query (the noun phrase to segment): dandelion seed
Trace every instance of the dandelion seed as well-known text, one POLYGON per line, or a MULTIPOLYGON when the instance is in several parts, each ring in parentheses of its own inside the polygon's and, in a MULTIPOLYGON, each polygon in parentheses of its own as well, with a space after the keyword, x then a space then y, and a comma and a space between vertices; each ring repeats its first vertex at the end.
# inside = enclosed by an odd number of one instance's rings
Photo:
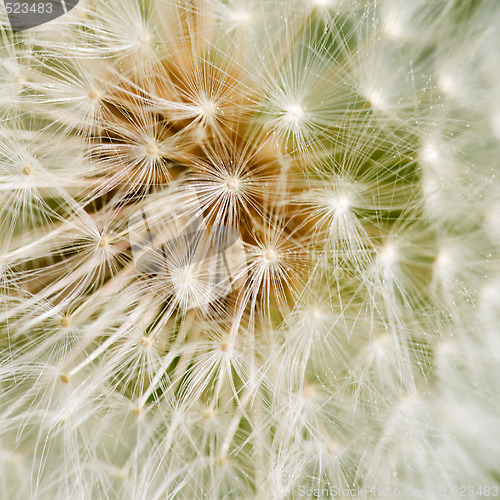
POLYGON ((99 241, 98 245, 100 248, 104 248, 108 246, 109 243, 107 238, 106 237, 102 237, 99 241))
POLYGON ((278 257, 276 251, 273 249, 266 249, 263 254, 264 258, 267 262, 271 263, 277 260, 278 257))
POLYGON ((204 413, 203 418, 205 418, 207 420, 211 420, 213 419, 215 415, 213 410, 211 409, 207 409, 204 413))
POLYGON ((318 8, 325 8, 330 6, 331 0, 313 0, 313 5, 318 8))
POLYGON ((94 100, 94 101, 99 99, 100 98, 100 94, 98 90, 94 89, 91 89, 88 94, 89 99, 94 100))
POLYGON ((144 408, 142 407, 135 407, 137 408, 133 408, 132 413, 137 417, 143 414, 144 412, 144 408))
POLYGON ((230 17, 231 21, 233 21, 239 26, 244 26, 250 24, 252 21, 252 17, 250 13, 243 10, 239 10, 232 13, 230 17))
POLYGON ((228 179, 227 178, 226 185, 228 189, 228 190, 234 193, 238 192, 240 185, 238 178, 232 177, 228 179))
POLYGON ((496 370, 500 361, 499 323, 498 110, 498 4, 491 2, 376 0, 201 0, 80 0, 78 7, 52 23, 12 35, 5 16, 0 53, 0 473, 5 498, 177 498, 181 499, 296 498, 343 487, 438 491, 442 483, 495 485, 500 446, 496 370))
POLYGON ((159 149, 157 145, 155 144, 148 144, 146 147, 146 152, 149 156, 153 156, 153 157, 158 155, 159 149))
POLYGON ((66 317, 62 317, 64 318, 61 318, 60 323, 61 327, 66 328, 69 326, 70 326, 71 321, 70 318, 66 317))
POLYGON ((380 254, 380 259, 383 264, 383 266, 389 269, 396 263, 397 263, 399 258, 398 253, 398 249, 396 244, 392 242, 387 242, 381 250, 379 256, 380 254))
POLYGON ((301 120, 304 116, 304 112, 303 108, 299 105, 290 105, 287 109, 287 117, 291 124, 299 124, 301 120))
POLYGON ((150 35, 146 33, 143 33, 139 35, 138 38, 139 43, 145 45, 149 43, 151 39, 150 35))
POLYGON ((221 350, 224 352, 229 352, 231 349, 231 344, 225 341, 221 343, 221 350))

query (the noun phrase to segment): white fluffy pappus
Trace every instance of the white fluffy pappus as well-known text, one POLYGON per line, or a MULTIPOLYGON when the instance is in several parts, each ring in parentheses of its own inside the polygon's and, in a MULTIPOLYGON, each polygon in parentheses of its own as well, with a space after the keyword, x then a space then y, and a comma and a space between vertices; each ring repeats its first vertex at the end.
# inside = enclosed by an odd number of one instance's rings
POLYGON ((437 499, 440 489, 460 485, 497 491, 500 427, 495 405, 499 334, 498 116, 498 7, 489 1, 309 0, 82 0, 67 15, 35 28, 13 34, 4 9, 0 13, 0 475, 4 499, 291 499, 335 488, 400 488, 416 499, 424 489, 437 499))

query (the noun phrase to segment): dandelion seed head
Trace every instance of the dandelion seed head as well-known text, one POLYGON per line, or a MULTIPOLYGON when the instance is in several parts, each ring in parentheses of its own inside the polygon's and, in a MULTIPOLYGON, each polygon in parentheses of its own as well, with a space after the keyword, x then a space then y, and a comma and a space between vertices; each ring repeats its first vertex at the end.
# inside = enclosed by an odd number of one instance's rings
POLYGON ((482 311, 483 317, 490 319, 491 317, 495 318, 495 313, 500 310, 498 306, 500 303, 500 282, 498 279, 492 282, 489 282, 482 286, 479 293, 479 300, 480 310, 482 311))
POLYGON ((252 15, 251 13, 243 9, 237 9, 239 10, 234 10, 230 12, 229 17, 231 22, 235 23, 238 26, 245 26, 251 24, 253 20, 252 15))
POLYGON ((334 441, 328 441, 326 444, 325 448, 327 453, 330 455, 332 455, 336 456, 338 453, 340 449, 340 447, 338 443, 334 441))
POLYGON ((24 77, 21 73, 19 73, 15 75, 13 79, 14 83, 18 84, 22 84, 26 82, 26 80, 24 77))
POLYGON ((435 142, 431 140, 427 140, 421 149, 419 154, 419 158, 423 161, 429 164, 434 165, 439 164, 441 159, 440 146, 435 142))
POLYGON ((121 468, 116 471, 116 476, 121 480, 125 480, 127 477, 129 473, 128 470, 128 468, 121 468))
POLYGON ((384 31, 389 35, 395 38, 401 38, 405 35, 404 30, 404 26, 397 17, 387 17, 384 22, 384 31))
POLYGON ((500 11, 485 1, 470 9, 461 2, 304 0, 105 1, 80 0, 78 10, 61 18, 55 30, 41 28, 13 36, 6 30, 0 60, 0 263, 0 461, 8 466, 5 497, 90 498, 292 498, 302 486, 360 485, 435 489, 444 476, 453 484, 489 484, 498 456, 493 375, 498 349, 498 192, 494 146, 499 143, 496 33, 500 11), (452 425, 440 425, 439 412, 457 399, 477 409, 477 430, 457 419, 452 425), (22 465, 10 463, 16 450, 22 450, 22 465))
POLYGON ((141 416, 144 412, 144 407, 142 406, 138 407, 136 407, 132 409, 133 416, 134 415, 138 417, 141 416))
POLYGON ((400 258, 400 253, 397 244, 394 242, 386 242, 379 252, 379 257, 384 267, 389 268, 393 267, 397 263, 400 258))
POLYGON ((106 237, 102 237, 99 239, 98 246, 101 248, 106 248, 109 244, 109 242, 107 238, 106 237))
POLYGON ((152 344, 152 342, 150 338, 148 337, 142 337, 140 341, 140 345, 144 348, 147 348, 151 346, 152 344))
POLYGON ((203 265, 190 265, 177 268, 175 266, 169 270, 169 275, 176 295, 182 308, 195 307, 211 301, 215 292, 211 283, 211 277, 209 268, 205 269, 203 265))
POLYGON ((227 354, 231 352, 233 348, 232 344, 231 343, 227 341, 223 341, 220 345, 220 348, 222 352, 227 354))
POLYGON ((301 105, 297 104, 290 104, 286 109, 286 119, 288 123, 292 126, 299 126, 305 117, 305 113, 304 109, 301 105))
POLYGON ((63 317, 62 319, 61 317, 60 323, 61 327, 65 328, 69 327, 71 323, 71 319, 68 317, 63 317))
POLYGON ((309 384, 302 389, 301 394, 303 398, 307 400, 313 400, 316 394, 316 390, 314 386, 310 384, 309 384))
POLYGON ((425 202, 427 206, 429 213, 437 210, 443 210, 443 201, 442 184, 439 180, 434 178, 428 173, 424 173, 424 178, 421 186, 425 202))
POLYGON ((384 5, 382 18, 383 20, 383 29, 386 34, 397 39, 404 39, 408 37, 412 30, 412 24, 416 24, 414 19, 418 4, 404 0, 397 3, 388 3, 384 5))
POLYGON ((310 316, 313 321, 321 319, 323 317, 323 313, 320 307, 316 306, 312 306, 309 310, 309 312, 310 316))
POLYGON ((207 98, 203 98, 197 108, 200 119, 201 118, 209 123, 213 124, 218 112, 218 108, 217 104, 214 100, 207 98))
POLYGON ((182 284, 187 285, 188 285, 192 284, 194 279, 194 275, 191 269, 187 269, 180 272, 179 280, 182 284))
POLYGON ((449 69, 443 68, 438 77, 437 81, 437 85, 440 90, 445 94, 452 98, 458 98, 462 94, 463 90, 463 83, 461 75, 455 71, 449 69))
POLYGON ((229 191, 233 193, 237 193, 239 191, 240 187, 240 182, 238 178, 236 177, 229 177, 226 181, 226 186, 229 191))
POLYGON ((459 249, 454 248, 454 244, 453 240, 448 242, 443 242, 438 250, 434 264, 435 275, 447 282, 453 278, 459 268, 460 262, 464 259, 460 256, 459 249))
POLYGON ((351 206, 351 196, 347 193, 339 192, 330 196, 330 205, 332 209, 336 212, 340 214, 348 211, 351 206))
POLYGON ((314 0, 313 2, 314 6, 319 7, 326 7, 330 5, 331 0, 314 0))
POLYGON ((263 257, 266 262, 271 263, 276 262, 278 259, 278 254, 275 250, 271 248, 268 248, 263 251, 263 257))
POLYGON ((147 33, 141 33, 137 38, 138 42, 142 45, 146 45, 150 43, 151 39, 151 36, 147 33))
POLYGON ((210 420, 214 419, 215 415, 215 414, 212 408, 209 408, 205 410, 203 414, 203 418, 206 420, 210 420))
POLYGON ((436 362, 437 366, 442 367, 447 365, 453 358, 456 353, 454 348, 449 341, 445 340, 438 345, 436 349, 436 362))
POLYGON ((93 101, 95 101, 99 99, 100 98, 100 94, 98 90, 94 88, 92 88, 88 93, 88 98, 93 101))
POLYGON ((444 247, 439 252, 436 258, 435 264, 439 269, 441 273, 445 273, 450 270, 453 264, 452 254, 448 248, 444 247))
POLYGON ((31 165, 27 165, 23 167, 22 171, 25 176, 30 176, 33 172, 33 167, 31 165))
POLYGON ((407 415, 411 417, 411 412, 422 403, 420 398, 418 394, 414 393, 409 393, 403 395, 400 399, 397 406, 397 410, 403 418, 407 415))
POLYGON ((375 334, 372 345, 373 347, 373 351, 379 356, 383 356, 387 355, 387 351, 390 346, 391 339, 389 335, 385 333, 381 333, 376 335, 375 334))
POLYGON ((159 154, 159 148, 157 144, 155 143, 151 143, 146 146, 146 151, 147 155, 153 157, 157 157, 159 154))
POLYGON ((378 89, 371 87, 365 89, 364 92, 368 100, 372 106, 376 109, 383 109, 387 106, 386 99, 382 90, 383 89, 378 89))

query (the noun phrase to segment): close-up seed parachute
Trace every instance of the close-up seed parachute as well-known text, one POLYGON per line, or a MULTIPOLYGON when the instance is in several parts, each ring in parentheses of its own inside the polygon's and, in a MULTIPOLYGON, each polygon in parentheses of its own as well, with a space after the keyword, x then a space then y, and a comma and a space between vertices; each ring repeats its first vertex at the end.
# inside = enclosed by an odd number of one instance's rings
POLYGON ((18 4, 4 1, 0 12, 0 499, 100 500, 362 498, 483 498, 500 494, 500 4, 493 0, 75 0, 58 18, 15 30, 9 12, 18 4))

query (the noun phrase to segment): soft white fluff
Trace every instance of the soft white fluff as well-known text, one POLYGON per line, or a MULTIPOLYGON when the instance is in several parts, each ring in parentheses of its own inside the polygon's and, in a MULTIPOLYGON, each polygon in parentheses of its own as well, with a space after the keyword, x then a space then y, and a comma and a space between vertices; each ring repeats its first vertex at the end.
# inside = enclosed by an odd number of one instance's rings
POLYGON ((0 55, 0 493, 2 499, 287 499, 324 494, 334 488, 400 489, 407 497, 438 499, 446 487, 499 487, 500 439, 498 372, 500 341, 499 195, 500 85, 499 4, 490 1, 430 0, 300 0, 83 0, 71 13, 37 28, 13 35, 3 10, 0 55))

